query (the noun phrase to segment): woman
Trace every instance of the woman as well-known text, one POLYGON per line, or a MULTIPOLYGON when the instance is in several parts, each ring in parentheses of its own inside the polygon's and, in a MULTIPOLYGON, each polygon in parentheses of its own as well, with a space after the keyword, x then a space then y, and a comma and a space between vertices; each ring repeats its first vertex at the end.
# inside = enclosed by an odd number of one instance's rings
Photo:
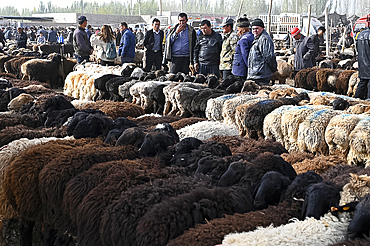
POLYGON ((110 26, 106 25, 103 25, 99 34, 97 35, 92 35, 90 39, 91 43, 92 46, 93 44, 96 48, 96 55, 98 60, 100 60, 100 64, 104 66, 108 65, 109 66, 113 66, 115 58, 107 58, 106 54, 107 50, 108 44, 109 43, 113 42, 115 48, 115 37, 112 30, 110 26))

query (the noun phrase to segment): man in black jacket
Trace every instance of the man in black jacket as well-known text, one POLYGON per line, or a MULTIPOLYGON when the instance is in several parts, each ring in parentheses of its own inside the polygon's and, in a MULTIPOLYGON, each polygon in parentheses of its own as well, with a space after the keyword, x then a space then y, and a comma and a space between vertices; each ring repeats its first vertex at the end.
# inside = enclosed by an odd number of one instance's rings
POLYGON ((354 97, 364 99, 370 99, 370 13, 367 17, 366 27, 364 31, 363 31, 358 35, 357 42, 359 73, 360 82, 359 83, 354 97))
POLYGON ((26 48, 27 40, 27 36, 25 32, 24 33, 23 28, 19 27, 18 28, 18 33, 16 34, 16 38, 17 48, 26 48))
POLYGON ((155 18, 154 18, 152 22, 153 29, 150 30, 146 32, 144 40, 144 45, 147 49, 146 54, 146 63, 145 70, 149 71, 151 70, 153 65, 155 65, 156 70, 157 70, 161 69, 161 65, 163 57, 162 54, 162 47, 164 35, 163 31, 159 29, 160 27, 160 23, 159 19, 155 18))
POLYGON ((3 45, 4 48, 6 45, 5 36, 4 38, 4 33, 5 27, 1 27, 0 32, 0 41, 3 45))
POLYGON ((207 76, 207 74, 215 74, 219 79, 220 75, 219 68, 220 59, 220 55, 222 47, 222 36, 218 33, 211 29, 211 24, 209 20, 203 20, 200 25, 202 32, 197 38, 194 50, 194 60, 195 70, 200 74, 207 76))

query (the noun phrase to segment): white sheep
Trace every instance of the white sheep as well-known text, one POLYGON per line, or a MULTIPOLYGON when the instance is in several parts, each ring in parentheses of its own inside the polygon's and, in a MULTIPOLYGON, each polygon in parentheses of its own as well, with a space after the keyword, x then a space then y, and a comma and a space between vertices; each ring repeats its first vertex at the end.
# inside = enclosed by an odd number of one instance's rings
POLYGON ((135 84, 141 82, 137 80, 132 80, 128 82, 127 82, 122 85, 119 85, 118 88, 118 94, 126 101, 131 103, 133 100, 133 99, 130 93, 130 88, 135 84))
POLYGON ((144 72, 141 68, 137 67, 133 70, 133 71, 130 76, 132 78, 139 79, 143 76, 144 72))
POLYGON ((370 165, 370 143, 369 139, 370 131, 370 117, 365 117, 357 123, 356 127, 352 131, 349 136, 349 151, 347 157, 347 162, 352 165, 358 165, 362 164, 366 167, 370 165))
POLYGON ((263 132, 265 136, 265 139, 271 139, 281 143, 284 145, 284 136, 282 132, 281 125, 281 119, 284 112, 290 109, 295 106, 289 105, 283 105, 270 113, 265 117, 263 125, 263 132))
POLYGON ((359 198, 363 197, 366 195, 370 193, 370 177, 366 175, 355 175, 357 174, 350 173, 351 177, 350 182, 345 185, 342 189, 341 194, 341 198, 339 204, 342 205, 355 201, 359 201, 359 198))
POLYGON ((22 107, 22 106, 31 102, 34 101, 34 97, 32 95, 25 93, 21 93, 20 95, 15 98, 14 98, 9 102, 7 106, 8 110, 13 111, 19 111, 22 107))
POLYGON ((210 121, 203 121, 190 125, 189 125, 176 131, 179 136, 180 140, 181 140, 188 137, 192 137, 197 138, 200 140, 206 140, 214 136, 237 136, 238 134, 238 130, 237 128, 220 122, 210 121))
POLYGON ((329 154, 337 154, 339 153, 347 156, 349 149, 349 136, 352 131, 361 119, 365 117, 364 115, 348 114, 343 114, 335 116, 331 119, 325 131, 325 140, 329 148, 329 154))
POLYGON ((329 123, 330 119, 342 112, 335 110, 323 109, 310 113, 306 118, 300 125, 299 123, 297 143, 299 150, 304 151, 308 151, 314 153, 328 154, 328 146, 325 141, 325 132, 326 128, 329 123))
POLYGON ((357 89, 358 84, 360 80, 358 77, 358 71, 354 73, 353 73, 350 78, 349 80, 348 87, 347 96, 354 96, 355 93, 357 89))
POLYGON ((228 95, 219 96, 221 97, 212 98, 207 101, 207 105, 205 113, 208 120, 221 121, 223 120, 222 113, 222 108, 225 101, 229 100, 237 96, 237 94, 226 94, 228 95))

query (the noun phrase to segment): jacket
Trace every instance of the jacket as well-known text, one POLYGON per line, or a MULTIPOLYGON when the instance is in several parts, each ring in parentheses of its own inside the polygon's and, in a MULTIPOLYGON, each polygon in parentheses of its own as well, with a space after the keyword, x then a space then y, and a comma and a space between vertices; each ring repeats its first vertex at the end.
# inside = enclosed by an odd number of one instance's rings
POLYGON ((74 53, 77 55, 85 57, 90 55, 92 48, 89 41, 87 34, 85 31, 85 29, 81 27, 78 27, 75 31, 73 35, 73 43, 74 53))
MULTIPOLYGON (((170 29, 166 37, 166 42, 164 55, 164 59, 169 61, 170 60, 172 59, 172 52, 170 39, 172 34, 175 32, 179 24, 176 24, 175 26, 170 29)), ((196 38, 196 33, 193 27, 187 24, 189 40, 189 48, 190 62, 194 61, 193 60, 194 46, 195 46, 196 38)))
POLYGON ((232 68, 234 56, 235 51, 237 43, 239 39, 237 35, 233 32, 231 32, 224 35, 222 46, 220 57, 220 64, 219 69, 222 70, 231 70, 232 68))
POLYGON ((16 36, 16 38, 17 48, 26 48, 27 40, 27 35, 26 33, 22 31, 21 33, 17 33, 16 36))
POLYGON ((47 37, 48 42, 56 42, 57 40, 57 32, 53 30, 51 30, 48 34, 48 39, 47 37))
POLYGON ((204 35, 202 32, 197 38, 196 43, 194 49, 194 64, 199 63, 205 65, 219 65, 220 59, 220 55, 222 47, 222 37, 218 32, 217 34, 213 29, 210 35, 204 35))
POLYGON ((311 38, 313 42, 314 46, 314 51, 313 58, 315 58, 320 55, 322 54, 322 52, 320 48, 320 44, 321 46, 324 42, 324 40, 323 36, 320 36, 317 34, 313 35, 312 34, 311 38))
POLYGON ((293 48, 292 50, 294 54, 294 68, 295 71, 299 71, 306 68, 310 68, 314 66, 313 62, 314 52, 314 45, 312 39, 307 37, 303 35, 300 36, 302 37, 298 40, 294 40, 293 44, 293 48), (296 48, 296 52, 294 53, 294 48, 296 48))
MULTIPOLYGON (((94 34, 90 37, 91 45, 97 46, 96 47, 96 53, 97 59, 100 59, 104 61, 108 61, 111 62, 115 60, 115 58, 111 59, 107 58, 105 52, 107 49, 108 44, 104 42, 104 41, 99 38, 101 37, 94 34)), ((114 38, 112 41, 115 43, 115 42, 114 38)))
POLYGON ((4 48, 6 45, 5 37, 3 32, 0 30, 0 41, 3 45, 4 48))
POLYGON ((359 67, 359 76, 357 76, 361 79, 370 79, 370 28, 367 28, 359 34, 357 40, 358 59, 359 67))
POLYGON ((263 30, 261 34, 257 37, 255 37, 250 50, 248 58, 248 70, 247 79, 266 79, 270 78, 273 73, 277 70, 277 66, 276 57, 274 53, 274 45, 272 40, 269 34, 264 30, 263 30))
MULTIPOLYGON (((147 50, 153 50, 153 48, 155 41, 154 37, 154 33, 153 29, 151 29, 146 32, 144 40, 144 46, 145 46, 147 50)), ((164 32, 161 30, 159 30, 160 40, 160 52, 162 55, 162 47, 164 36, 164 32)))
POLYGON ((254 40, 254 35, 250 32, 246 33, 244 33, 240 38, 240 39, 237 43, 235 50, 235 53, 232 68, 232 74, 238 76, 245 77, 247 76, 248 60, 250 49, 254 40))
POLYGON ((135 47, 136 45, 135 40, 135 36, 127 27, 122 33, 122 35, 119 47, 118 55, 122 57, 135 57, 135 47))

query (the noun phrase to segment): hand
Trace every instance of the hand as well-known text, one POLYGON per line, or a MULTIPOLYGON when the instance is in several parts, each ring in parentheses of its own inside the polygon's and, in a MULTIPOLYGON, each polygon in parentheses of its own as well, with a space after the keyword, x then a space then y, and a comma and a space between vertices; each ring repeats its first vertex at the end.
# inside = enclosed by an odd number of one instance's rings
POLYGON ((196 72, 198 72, 199 68, 199 63, 195 63, 194 66, 196 72))
POLYGON ((176 32, 177 34, 184 30, 185 30, 186 26, 185 24, 179 24, 179 25, 176 30, 176 32))

